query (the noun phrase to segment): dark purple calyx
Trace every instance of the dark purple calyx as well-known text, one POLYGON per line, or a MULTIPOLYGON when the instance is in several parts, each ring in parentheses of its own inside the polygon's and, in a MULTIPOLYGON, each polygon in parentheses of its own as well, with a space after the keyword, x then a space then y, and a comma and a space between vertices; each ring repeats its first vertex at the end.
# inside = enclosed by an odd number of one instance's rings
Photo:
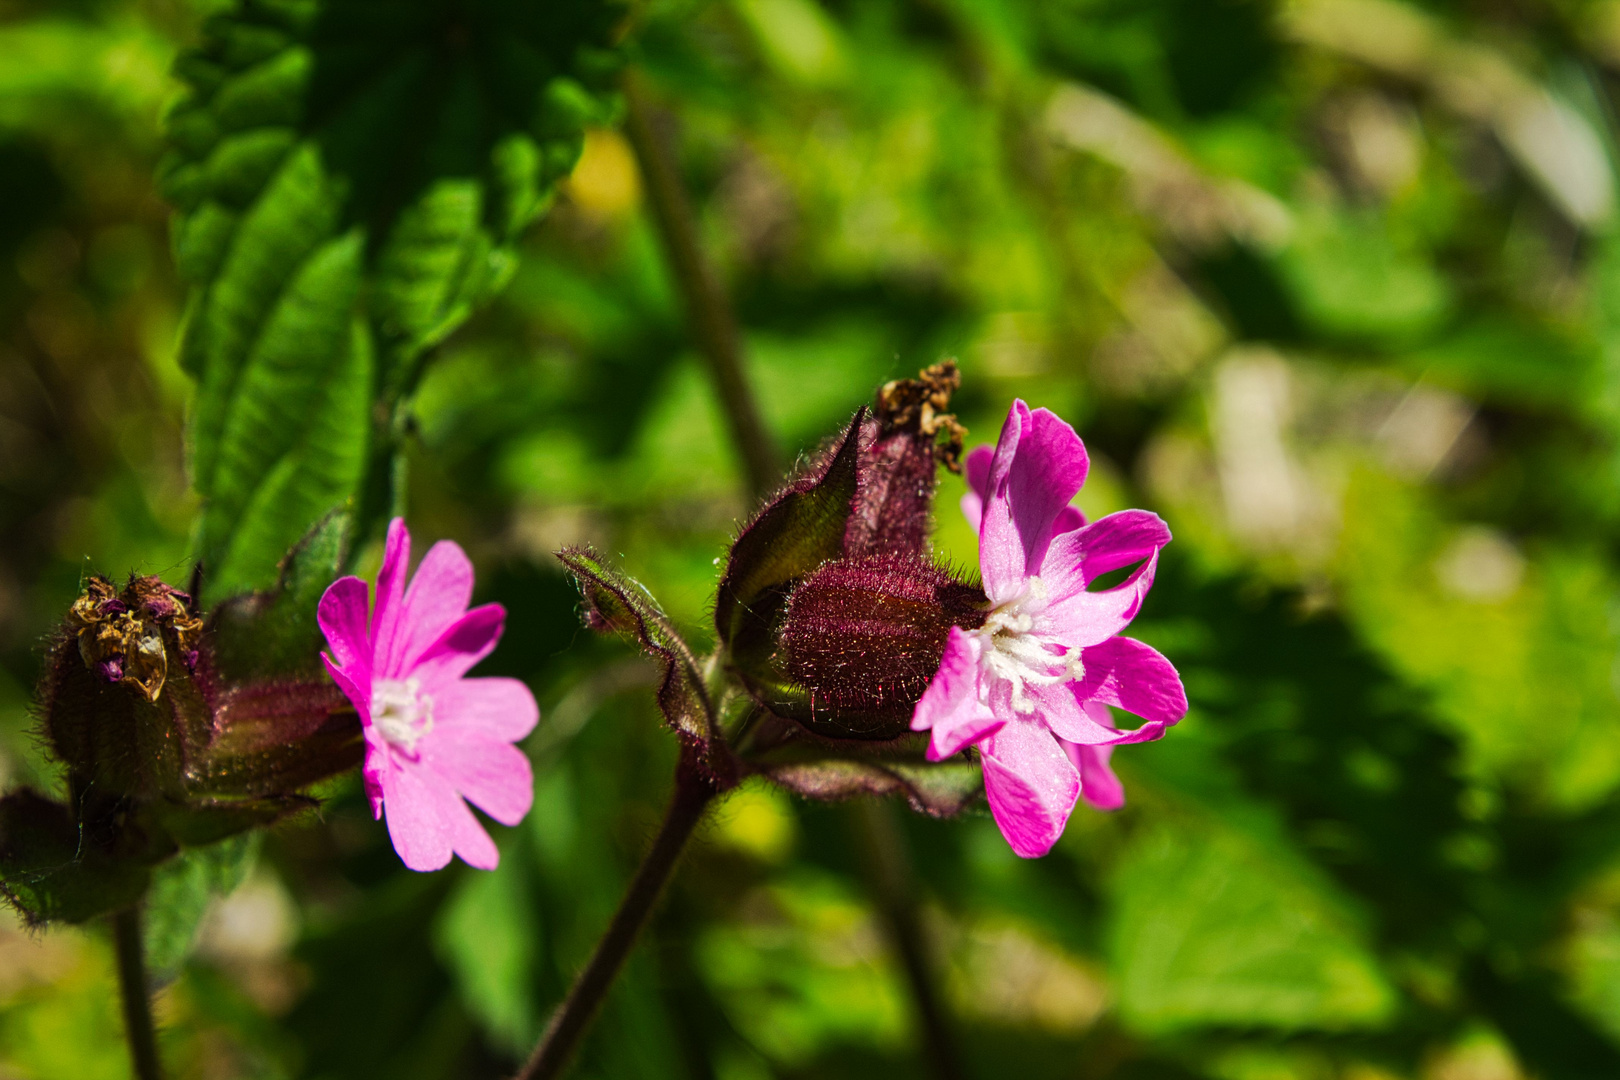
POLYGON ((921 371, 917 379, 894 380, 880 388, 872 416, 863 424, 857 488, 844 534, 844 556, 853 558, 877 554, 922 555, 926 550, 931 523, 937 464, 944 464, 950 471, 959 472, 964 428, 945 410, 961 378, 954 361, 947 360, 921 371))
POLYGON ((882 554, 830 561, 802 581, 790 596, 780 638, 779 662, 793 689, 768 706, 824 737, 873 740, 894 739, 907 730, 915 705, 939 666, 951 626, 972 629, 983 624, 987 601, 980 588, 953 579, 946 571, 924 559, 906 555, 882 554))

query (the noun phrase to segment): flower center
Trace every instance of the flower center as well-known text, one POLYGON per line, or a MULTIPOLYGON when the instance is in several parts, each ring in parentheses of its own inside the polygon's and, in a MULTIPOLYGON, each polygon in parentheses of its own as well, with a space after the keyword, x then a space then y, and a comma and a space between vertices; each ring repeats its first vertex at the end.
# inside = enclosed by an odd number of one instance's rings
POLYGON ((1027 685, 1053 685, 1083 678, 1080 650, 1057 641, 1038 629, 1039 616, 1047 606, 1046 588, 1039 577, 1029 577, 1020 593, 992 610, 978 632, 983 645, 981 664, 986 671, 1011 684, 1013 711, 1026 715, 1034 713, 1036 707, 1026 694, 1027 685))
POLYGON ((433 698, 421 692, 419 680, 413 678, 404 680, 375 679, 372 687, 371 722, 388 743, 408 753, 414 753, 416 743, 433 728, 433 698))

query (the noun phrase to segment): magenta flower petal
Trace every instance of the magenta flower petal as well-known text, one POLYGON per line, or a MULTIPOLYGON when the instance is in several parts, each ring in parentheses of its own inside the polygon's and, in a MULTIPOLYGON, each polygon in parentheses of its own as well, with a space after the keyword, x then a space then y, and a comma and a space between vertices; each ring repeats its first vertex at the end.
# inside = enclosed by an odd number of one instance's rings
MULTIPOLYGON (((964 461, 964 474, 970 488, 961 498, 960 507, 972 530, 977 534, 981 529, 983 505, 989 483, 991 462, 994 456, 994 449, 986 445, 982 445, 969 452, 964 461)), ((1077 507, 1070 505, 1062 508, 1052 526, 1052 532, 1054 536, 1082 527, 1086 524, 1085 514, 1077 507)))
POLYGON ((410 665, 454 623, 467 612, 473 591, 474 577, 472 564, 458 544, 441 540, 430 548, 417 569, 403 598, 396 630, 386 660, 379 663, 383 673, 395 678, 410 665))
POLYGON ((1031 412, 1022 400, 1014 402, 992 462, 980 533, 981 572, 987 594, 993 603, 1007 602, 1040 567, 1059 516, 1083 484, 1089 465, 1083 445, 1071 427, 1043 408, 1031 412))
POLYGON ((1086 675, 1074 688, 1075 697, 1118 707, 1162 726, 1176 723, 1187 713, 1188 705, 1184 688, 1176 670, 1169 660, 1145 643, 1129 638, 1118 636, 1084 650, 1081 656, 1086 675))
POLYGON ((467 610, 473 587, 472 566, 456 544, 444 541, 431 548, 406 590, 410 537, 398 518, 390 525, 369 636, 366 632, 366 584, 355 577, 344 578, 330 586, 319 605, 320 623, 329 643, 328 670, 360 714, 367 749, 362 774, 374 814, 385 819, 396 851, 411 870, 443 868, 454 853, 474 867, 492 869, 499 863, 498 848, 465 801, 471 801, 503 824, 516 825, 532 807, 533 785, 530 761, 512 743, 532 730, 539 717, 533 696, 520 681, 504 678, 466 679, 464 675, 493 649, 503 630, 505 611, 498 603, 467 610))
POLYGON ((505 610, 500 604, 487 604, 469 611, 444 631, 437 640, 427 647, 412 666, 411 671, 423 684, 437 686, 459 678, 493 650, 504 628, 505 610))
POLYGON ((1026 859, 1046 854, 1061 835, 1080 793, 1080 773, 1056 740, 1044 727, 1030 723, 1010 723, 986 738, 980 746, 986 793, 994 819, 1015 853, 1026 859))
POLYGON ((1066 743, 1062 746, 1079 771, 1081 778, 1081 797, 1093 808, 1106 811, 1119 809, 1125 802, 1123 786, 1109 764, 1114 747, 1110 745, 1081 745, 1066 743))
POLYGON ((450 830, 441 815, 444 791, 427 776, 419 775, 416 770, 396 766, 383 769, 380 777, 387 827, 394 847, 407 867, 416 871, 438 870, 448 864, 452 854, 450 830))
POLYGON ((372 617, 371 636, 374 646, 374 658, 386 658, 392 654, 410 559, 411 540, 402 518, 395 518, 390 523, 387 533, 383 560, 377 577, 375 603, 372 617))
POLYGON ((521 680, 504 677, 465 677, 443 686, 436 698, 440 710, 448 717, 453 717, 454 731, 510 743, 526 737, 539 721, 539 711, 533 695, 521 680))
POLYGON ((499 851, 491 838, 464 801, 453 792, 446 789, 441 793, 438 805, 445 824, 452 851, 468 865, 476 869, 495 870, 499 863, 499 851))
POLYGON ((980 530, 984 500, 988 490, 991 464, 994 456, 994 449, 986 445, 980 445, 969 452, 963 460, 963 471, 969 490, 963 496, 960 503, 962 511, 975 533, 980 530))
POLYGON ((978 669, 982 647, 977 637, 951 627, 941 666, 917 705, 911 726, 914 731, 930 730, 932 734, 927 755, 930 760, 938 761, 951 756, 994 731, 1005 722, 980 701, 978 669))
POLYGON ((1106 810, 1123 804, 1123 791, 1109 764, 1112 746, 1157 739, 1186 712, 1185 693, 1170 661, 1140 643, 1118 636, 1138 613, 1155 576, 1159 550, 1171 540, 1168 528, 1154 513, 1126 510, 1089 525, 1070 502, 1083 484, 1090 463, 1074 430, 1044 409, 1033 410, 1015 401, 994 451, 978 447, 965 458, 969 492, 962 500, 963 512, 979 529, 981 575, 990 605, 981 626, 971 631, 953 629, 938 670, 915 709, 912 728, 932 731, 929 756, 936 759, 977 743, 993 814, 1013 849, 1024 857, 1043 854, 1055 842, 1082 791, 1090 804, 1106 810), (1115 589, 1090 591, 1098 576, 1140 563, 1115 589), (1144 724, 1132 730, 1116 730, 1110 705, 1141 715, 1144 724))
POLYGON ((508 743, 466 733, 444 725, 422 740, 422 759, 427 768, 450 785, 457 793, 503 824, 513 826, 519 823, 532 807, 533 785, 531 766, 527 757, 518 749, 508 743))
POLYGON ((370 678, 358 682, 334 663, 330 656, 323 654, 322 659, 327 671, 362 716, 368 715, 370 688, 370 678))
POLYGON ((1055 600, 1066 598, 1085 589, 1100 576, 1150 558, 1171 541, 1169 528, 1155 513, 1139 510, 1127 510, 1106 516, 1082 528, 1055 536, 1040 572, 1049 596, 1055 600))
POLYGON ((1072 682, 1061 682, 1026 687, 1026 696, 1035 705, 1035 713, 1050 731, 1063 741, 1088 745, 1111 743, 1118 741, 1120 734, 1111 723, 1100 723, 1093 712, 1087 709, 1087 699, 1077 696, 1076 689, 1079 684, 1072 682))
POLYGON ((384 796, 383 773, 393 767, 389 744, 373 726, 368 724, 363 728, 366 747, 366 756, 362 766, 362 778, 374 820, 381 820, 383 814, 384 796))
POLYGON ((1086 647, 1100 643, 1124 630, 1138 613, 1156 573, 1157 555, 1156 551, 1120 585, 1112 589, 1096 591, 1082 590, 1049 603, 1039 617, 1045 632, 1060 636, 1065 645, 1086 647))
POLYGON ((360 684, 370 683, 372 662, 372 650, 367 628, 368 608, 368 589, 365 582, 356 577, 348 576, 336 580, 324 593, 317 607, 317 621, 328 643, 335 666, 348 674, 351 679, 360 684))

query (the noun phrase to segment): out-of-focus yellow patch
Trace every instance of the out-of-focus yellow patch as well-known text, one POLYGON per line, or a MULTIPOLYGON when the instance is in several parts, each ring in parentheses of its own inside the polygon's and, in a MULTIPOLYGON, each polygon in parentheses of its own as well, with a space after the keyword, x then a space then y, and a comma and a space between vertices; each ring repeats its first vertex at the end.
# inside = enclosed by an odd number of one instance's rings
POLYGON ((766 863, 781 863, 791 854, 797 835, 796 820, 788 797, 780 790, 756 779, 735 790, 721 805, 713 820, 713 841, 721 846, 741 852, 766 863))
POLYGON ((631 214, 639 204, 641 192, 639 175, 632 151, 623 136, 611 129, 593 128, 586 131, 582 155, 566 184, 568 195, 587 216, 605 221, 618 220, 631 214))

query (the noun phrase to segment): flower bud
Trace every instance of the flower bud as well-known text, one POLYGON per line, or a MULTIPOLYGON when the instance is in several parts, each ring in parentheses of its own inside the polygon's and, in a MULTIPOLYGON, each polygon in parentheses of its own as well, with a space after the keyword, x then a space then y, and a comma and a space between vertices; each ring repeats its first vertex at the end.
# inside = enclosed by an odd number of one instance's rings
POLYGON ((364 745, 357 714, 328 679, 279 678, 223 683, 214 658, 214 631, 193 612, 189 597, 156 578, 132 578, 120 592, 106 578, 92 577, 73 605, 49 659, 39 692, 44 736, 67 772, 68 803, 9 799, 0 810, 0 891, 34 920, 62 917, 76 922, 99 912, 98 904, 127 903, 127 886, 141 877, 133 868, 154 866, 181 847, 211 843, 313 805, 298 789, 359 765, 364 745), (50 861, 65 828, 80 852, 71 875, 50 861), (55 805, 49 814, 35 803, 55 805))
POLYGON ((964 428, 945 410, 961 379, 954 361, 947 360, 921 371, 918 379, 896 380, 884 385, 878 393, 875 411, 863 426, 857 486, 844 536, 844 555, 851 558, 883 553, 919 556, 926 551, 936 484, 936 463, 943 463, 950 471, 959 472, 964 428))
POLYGON ((897 738, 908 729, 914 707, 940 663, 950 627, 975 628, 983 623, 986 598, 979 588, 953 579, 946 571, 921 558, 893 553, 830 561, 805 578, 791 593, 780 637, 779 663, 792 688, 766 703, 775 712, 799 722, 814 733, 831 738, 878 740, 897 738))

